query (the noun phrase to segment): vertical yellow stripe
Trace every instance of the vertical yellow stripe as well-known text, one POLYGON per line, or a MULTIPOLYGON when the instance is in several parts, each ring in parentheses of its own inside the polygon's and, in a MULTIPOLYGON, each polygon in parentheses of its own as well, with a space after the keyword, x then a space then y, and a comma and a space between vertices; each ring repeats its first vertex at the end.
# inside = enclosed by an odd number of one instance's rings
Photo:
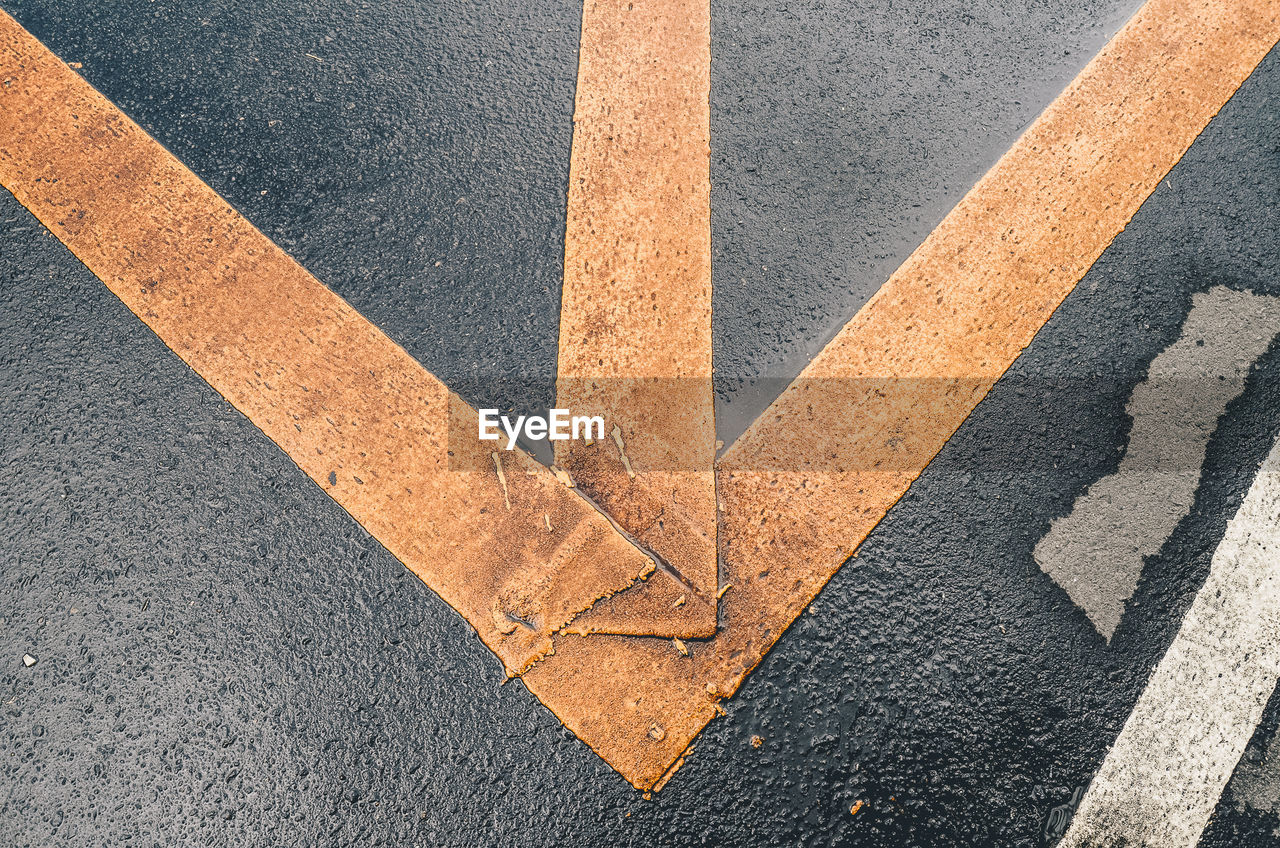
POLYGON ((556 404, 577 413, 604 414, 608 436, 599 442, 558 442, 557 460, 618 523, 666 562, 648 582, 601 604, 574 622, 575 630, 676 637, 710 636, 715 630, 716 518, 713 466, 715 451, 712 393, 709 140, 710 13, 708 0, 588 0, 584 3, 569 188, 556 404))

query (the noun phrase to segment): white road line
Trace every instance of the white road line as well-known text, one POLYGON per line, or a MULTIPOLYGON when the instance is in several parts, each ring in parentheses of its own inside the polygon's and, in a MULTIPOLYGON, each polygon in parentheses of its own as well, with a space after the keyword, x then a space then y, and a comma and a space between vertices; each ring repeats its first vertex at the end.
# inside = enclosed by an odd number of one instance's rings
POLYGON ((1213 557, 1210 574, 1192 604, 1171 647, 1162 659, 1081 803, 1060 848, 1092 846, 1195 846, 1257 725, 1280 676, 1280 445, 1278 441, 1263 465, 1213 557))

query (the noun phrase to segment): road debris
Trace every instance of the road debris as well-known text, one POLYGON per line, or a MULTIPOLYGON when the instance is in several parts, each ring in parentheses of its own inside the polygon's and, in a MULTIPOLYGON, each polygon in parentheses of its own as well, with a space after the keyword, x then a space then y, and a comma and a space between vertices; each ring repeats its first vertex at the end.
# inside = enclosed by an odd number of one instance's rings
POLYGON ((631 479, 635 479, 636 475, 632 467, 625 450, 620 427, 615 424, 612 430, 611 434, 617 446, 627 474, 631 479))
POLYGON ((497 452, 492 452, 491 454, 496 470, 499 481, 503 492, 505 505, 508 512, 512 509, 506 480, 500 458, 497 452))

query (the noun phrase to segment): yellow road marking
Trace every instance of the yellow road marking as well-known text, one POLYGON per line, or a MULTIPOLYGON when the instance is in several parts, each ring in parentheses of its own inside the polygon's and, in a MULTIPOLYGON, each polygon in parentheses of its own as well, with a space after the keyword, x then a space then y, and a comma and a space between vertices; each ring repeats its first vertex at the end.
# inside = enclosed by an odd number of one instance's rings
MULTIPOLYGON (((1280 31, 1272 4, 1259 0, 1151 0, 966 198, 728 455, 719 476, 726 500, 724 630, 711 642, 687 644, 687 658, 659 640, 604 636, 558 638, 558 652, 532 667, 525 682, 579 735, 638 787, 661 786, 698 731, 940 447, 1271 46, 1280 31), (850 432, 839 427, 863 418, 878 423, 850 432)), ((528 560, 577 552, 588 558, 639 556, 606 533, 576 547, 557 533, 554 551, 532 548, 530 526, 453 528, 477 518, 439 479, 444 387, 291 261, 5 16, 0 16, 0 96, 9 124, 0 124, 0 179, 180 354, 321 482, 326 467, 379 474, 372 489, 357 490, 337 479, 327 488, 401 559, 422 555, 422 543, 458 537, 459 559, 493 562, 476 537, 517 543, 528 560), (392 454, 410 441, 407 461, 446 508, 425 497, 415 511, 387 459, 358 449, 367 437, 392 454), (407 405, 378 410, 364 395, 389 392, 407 405), (279 328, 300 324, 315 336, 300 339, 279 328), (254 367, 284 361, 299 363, 295 372, 254 367), (316 447, 329 450, 336 465, 309 456, 316 447), (201 332, 208 322, 226 324, 219 336, 201 332), (415 536, 403 529, 415 519, 426 532, 415 536), (259 321, 245 303, 270 316, 259 321), (316 421, 337 407, 345 414, 316 421)), ((504 642, 522 611, 498 605, 476 587, 450 585, 458 572, 420 560, 414 569, 473 621, 511 668, 542 652, 538 633, 520 642, 525 651, 504 642)), ((588 525, 603 519, 546 491, 546 476, 524 457, 512 456, 525 472, 513 488, 514 515, 588 525)), ((460 495, 490 519, 506 512, 495 473, 473 475, 460 495)), ((523 603, 552 600, 581 586, 554 564, 523 603)), ((495 589, 505 573, 501 562, 479 575, 495 589)), ((460 467, 484 467, 481 457, 467 457, 460 467)))
POLYGON ((613 529, 609 521, 529 457, 512 451, 505 480, 475 439, 448 439, 449 432, 476 434, 476 415, 405 352, 275 246, 201 181, 8 16, 0 11, 0 181, 178 355, 256 425, 374 536, 466 618, 512 673, 520 671, 550 647, 550 635, 598 598, 625 587, 653 565, 613 529))
POLYGON ((1280 5, 1268 0, 1151 0, 1141 9, 724 457, 717 474, 724 509, 721 542, 725 583, 735 587, 720 600, 721 630, 712 641, 688 645, 691 657, 675 656, 665 642, 612 636, 558 637, 555 652, 525 674, 525 683, 573 731, 638 788, 661 787, 692 740, 761 658, 894 503, 1015 358, 1280 36, 1280 5))
POLYGON ((559 442, 556 460, 620 525, 669 564, 640 585, 601 604, 574 621, 574 630, 676 637, 710 636, 715 630, 717 570, 714 476, 715 440, 711 383, 710 185, 709 170, 710 9, 708 0, 587 0, 584 4, 569 185, 556 404, 577 413, 604 414, 614 438, 593 443, 559 442))

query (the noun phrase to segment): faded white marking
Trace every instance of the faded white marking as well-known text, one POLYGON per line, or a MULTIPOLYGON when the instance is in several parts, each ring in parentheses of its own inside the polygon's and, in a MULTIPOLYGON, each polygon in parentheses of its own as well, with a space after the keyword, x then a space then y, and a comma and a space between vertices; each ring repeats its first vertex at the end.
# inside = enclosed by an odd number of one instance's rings
POLYGON ((1212 559, 1209 576, 1193 602, 1171 647, 1162 659, 1084 797, 1060 848, 1095 846, 1195 846, 1258 723, 1280 676, 1280 441, 1266 459, 1212 559))
POLYGON ((1079 604, 1102 635, 1110 640, 1138 583, 1145 558, 1158 552, 1177 525, 1190 511, 1209 440, 1227 405, 1242 392, 1247 373, 1280 329, 1280 299, 1219 287, 1195 295, 1180 338, 1153 360, 1146 380, 1135 388, 1126 409, 1133 422, 1127 449, 1116 472, 1100 480, 1076 501, 1070 514, 1056 521, 1034 550, 1035 561, 1079 604))

